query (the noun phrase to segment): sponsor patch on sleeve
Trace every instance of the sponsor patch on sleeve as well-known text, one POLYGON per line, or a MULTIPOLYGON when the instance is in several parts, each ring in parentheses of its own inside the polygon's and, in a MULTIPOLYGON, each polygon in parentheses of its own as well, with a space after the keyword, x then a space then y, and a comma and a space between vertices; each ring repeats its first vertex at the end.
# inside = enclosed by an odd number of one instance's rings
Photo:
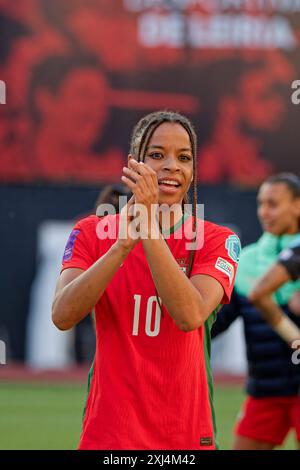
POLYGON ((75 242, 77 237, 80 232, 80 230, 73 230, 70 235, 66 245, 63 257, 63 262, 68 261, 72 258, 74 247, 75 242))
POLYGON ((218 257, 218 258, 215 265, 216 269, 217 269, 227 275, 229 279, 231 285, 232 282, 234 277, 234 266, 226 260, 220 257, 218 257))

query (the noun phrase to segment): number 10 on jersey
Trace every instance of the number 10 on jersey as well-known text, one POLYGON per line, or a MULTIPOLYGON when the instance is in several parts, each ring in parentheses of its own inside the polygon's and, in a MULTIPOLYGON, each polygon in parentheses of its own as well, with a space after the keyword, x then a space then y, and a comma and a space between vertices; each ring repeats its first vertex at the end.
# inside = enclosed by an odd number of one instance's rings
MULTIPOLYGON (((148 298, 146 312, 145 332, 147 336, 154 337, 158 335, 160 331, 161 314, 161 310, 157 300, 157 296, 152 296, 148 298), (152 329, 153 319, 153 314, 155 314, 154 325, 152 329)), ((140 322, 141 296, 142 295, 136 294, 134 296, 135 305, 134 303, 134 315, 133 324, 132 335, 136 336, 139 334, 140 322)))

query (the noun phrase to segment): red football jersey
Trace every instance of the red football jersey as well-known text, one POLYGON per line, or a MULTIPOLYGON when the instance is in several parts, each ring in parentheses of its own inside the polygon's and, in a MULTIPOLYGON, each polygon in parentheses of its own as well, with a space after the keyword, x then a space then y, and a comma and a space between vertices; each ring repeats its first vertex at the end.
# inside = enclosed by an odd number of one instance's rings
MULTIPOLYGON (((96 320, 96 351, 79 448, 112 450, 123 449, 175 449, 215 449, 211 407, 207 379, 207 363, 204 352, 204 327, 187 333, 180 330, 164 307, 160 310, 157 300, 155 287, 141 242, 139 242, 127 257, 110 282, 95 308, 96 320)), ((239 239, 228 229, 202 220, 201 230, 204 235, 204 243, 196 251, 191 275, 202 274, 212 276, 220 282, 224 290, 223 304, 228 302, 232 291, 238 256, 235 246, 239 239)), ((101 219, 91 216, 77 223, 69 238, 64 255, 63 268, 79 268, 86 270, 108 250, 116 240, 118 231, 118 216, 107 216, 101 219), (98 235, 110 231, 110 238, 100 240, 98 235)), ((187 233, 192 229, 192 216, 176 226, 166 241, 173 255, 183 270, 187 269, 189 254, 186 237, 178 237, 179 231, 187 233)))

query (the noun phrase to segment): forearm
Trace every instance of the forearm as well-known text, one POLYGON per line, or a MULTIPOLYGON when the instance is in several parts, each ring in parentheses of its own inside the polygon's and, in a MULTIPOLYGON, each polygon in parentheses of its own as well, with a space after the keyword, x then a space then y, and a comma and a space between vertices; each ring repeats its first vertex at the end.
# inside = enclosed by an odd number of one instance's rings
POLYGON ((271 296, 272 295, 265 295, 260 298, 255 300, 253 302, 255 306, 261 313, 261 314, 266 321, 274 328, 278 323, 284 314, 281 309, 273 300, 271 296))
POLYGON ((89 268, 60 290, 56 295, 53 303, 52 312, 53 321, 58 328, 62 330, 66 330, 71 328, 84 318, 94 307, 102 295, 110 281, 125 259, 130 250, 121 248, 116 242, 105 255, 104 255, 89 268))
POLYGON ((263 317, 272 327, 277 333, 280 336, 289 344, 292 344, 295 339, 300 339, 300 330, 296 324, 291 320, 273 300, 270 296, 265 296, 255 303, 256 307, 261 311, 263 317))
POLYGON ((179 328, 185 331, 189 331, 199 327, 205 319, 201 315, 201 309, 204 303, 200 293, 193 285, 177 264, 168 247, 160 234, 158 239, 149 239, 143 240, 144 249, 155 285, 162 302, 173 319, 179 328))

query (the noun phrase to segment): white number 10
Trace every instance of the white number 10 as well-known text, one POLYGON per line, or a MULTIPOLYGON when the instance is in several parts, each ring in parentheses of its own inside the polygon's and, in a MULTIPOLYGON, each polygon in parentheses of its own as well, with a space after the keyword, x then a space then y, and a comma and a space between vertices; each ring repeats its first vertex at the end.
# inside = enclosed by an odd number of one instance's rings
MULTIPOLYGON (((148 298, 146 315, 146 319, 145 332, 147 336, 154 337, 158 335, 160 330, 161 310, 157 300, 156 296, 152 296, 148 298), (153 311, 153 304, 155 304, 155 317, 154 328, 152 331, 151 327, 153 311)), ((134 315, 132 335, 137 336, 139 332, 139 321, 140 313, 141 295, 136 294, 134 297, 135 302, 134 311, 134 315)))

